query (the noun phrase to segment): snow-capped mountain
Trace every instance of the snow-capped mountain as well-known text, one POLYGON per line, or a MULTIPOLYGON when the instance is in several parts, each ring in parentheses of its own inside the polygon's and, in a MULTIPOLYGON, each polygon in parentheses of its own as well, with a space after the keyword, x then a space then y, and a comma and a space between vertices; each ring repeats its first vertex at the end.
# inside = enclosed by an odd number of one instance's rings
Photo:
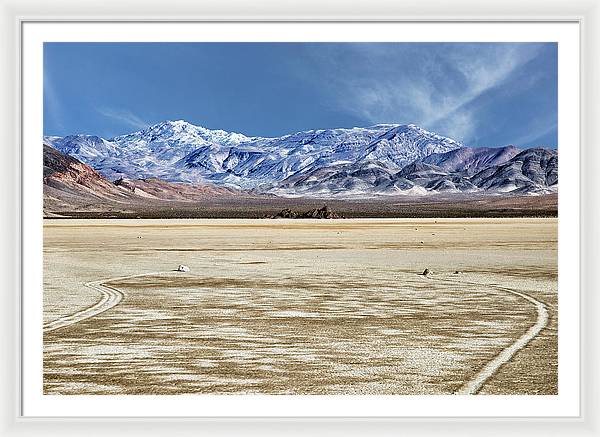
POLYGON ((96 136, 84 135, 73 135, 65 137, 45 137, 44 141, 61 152, 68 154, 88 164, 111 180, 121 177, 139 178, 156 177, 170 181, 199 182, 218 168, 204 172, 192 171, 186 172, 185 157, 200 149, 208 147, 213 149, 213 156, 207 158, 207 163, 211 160, 219 161, 220 157, 230 148, 242 143, 248 143, 256 140, 240 134, 227 132, 220 130, 210 130, 182 121, 167 121, 152 126, 144 130, 106 140, 96 136))
POLYGON ((246 136, 242 134, 208 129, 180 120, 163 122, 143 130, 109 139, 88 135, 72 135, 64 137, 44 137, 45 143, 89 165, 110 180, 156 178, 171 182, 208 183, 287 196, 364 196, 398 194, 426 194, 430 192, 476 192, 480 191, 507 192, 512 188, 519 192, 542 192, 555 190, 557 181, 557 152, 543 149, 530 153, 527 159, 514 161, 525 152, 513 146, 501 148, 469 148, 454 140, 425 130, 415 125, 380 124, 369 127, 311 130, 273 138, 246 136), (496 173, 503 164, 502 173, 496 173))
POLYGON ((94 135, 71 135, 63 137, 45 137, 43 141, 61 152, 81 160, 82 161, 88 163, 107 157, 118 157, 120 154, 118 145, 111 141, 106 140, 94 135))
POLYGON ((469 175, 473 175, 487 166, 501 164, 511 159, 522 151, 512 145, 507 147, 489 148, 485 147, 477 148, 465 147, 457 149, 444 153, 434 153, 421 160, 423 163, 435 165, 446 171, 455 172, 463 172, 469 175))
POLYGON ((526 193, 544 193, 552 190, 558 186, 558 155, 556 151, 540 148, 531 148, 520 153, 505 163, 489 167, 474 175, 471 179, 472 183, 483 190, 501 192, 526 193))
POLYGON ((137 178, 156 177, 170 181, 194 182, 207 181, 247 188, 254 188, 262 184, 272 184, 299 172, 303 173, 334 164, 367 162, 373 160, 379 160, 391 169, 399 169, 413 160, 422 158, 432 153, 443 153, 462 146, 459 142, 431 133, 413 125, 378 125, 366 128, 312 130, 274 138, 250 137, 241 134, 203 128, 180 120, 163 122, 140 131, 106 140, 93 136, 75 135, 62 138, 46 137, 45 141, 57 149, 85 162, 110 179, 122 177, 137 178))
POLYGON ((279 183, 269 191, 284 196, 321 196, 330 195, 348 197, 359 197, 367 195, 423 195, 431 193, 486 193, 543 194, 555 192, 558 186, 558 156, 556 151, 542 148, 522 150, 512 146, 501 148, 462 148, 441 154, 435 153, 406 165, 400 171, 391 169, 387 165, 376 161, 328 166, 316 169, 305 174, 295 174, 279 183))

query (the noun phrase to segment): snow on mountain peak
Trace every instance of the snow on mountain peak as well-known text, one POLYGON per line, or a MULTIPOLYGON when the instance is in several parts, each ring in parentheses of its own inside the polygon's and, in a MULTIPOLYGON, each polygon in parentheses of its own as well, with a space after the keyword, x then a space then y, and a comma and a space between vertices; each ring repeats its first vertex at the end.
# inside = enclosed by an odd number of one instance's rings
POLYGON ((436 157, 434 165, 458 166, 467 161, 474 172, 484 164, 510 159, 516 152, 508 148, 502 156, 493 157, 487 152, 468 155, 460 150, 465 148, 460 142, 428 131, 414 124, 379 124, 367 127, 308 130, 273 138, 251 137, 239 133, 210 129, 181 120, 167 120, 142 130, 107 140, 92 136, 47 137, 46 141, 57 149, 80 159, 111 179, 126 178, 158 178, 170 181, 193 182, 207 182, 244 188, 277 189, 278 184, 302 181, 309 187, 325 174, 333 175, 330 188, 343 191, 343 187, 334 188, 338 177, 346 178, 345 174, 351 174, 351 185, 358 187, 386 179, 394 190, 412 187, 412 182, 394 179, 394 175, 407 165, 430 156, 436 157))

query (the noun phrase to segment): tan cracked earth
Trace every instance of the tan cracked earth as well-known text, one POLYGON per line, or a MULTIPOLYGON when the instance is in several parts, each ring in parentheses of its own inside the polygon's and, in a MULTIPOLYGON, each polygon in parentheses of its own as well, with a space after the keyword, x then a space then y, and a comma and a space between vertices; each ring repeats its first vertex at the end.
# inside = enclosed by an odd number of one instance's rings
POLYGON ((557 219, 356 219, 346 220, 44 220, 44 322, 48 328, 44 334, 44 394, 176 394, 192 393, 341 394, 448 394, 470 392, 484 394, 557 394, 557 219), (173 272, 180 263, 190 266, 191 273, 173 272), (123 294, 123 299, 102 295, 103 289, 123 294), (418 274, 426 268, 434 272, 426 277, 418 274))

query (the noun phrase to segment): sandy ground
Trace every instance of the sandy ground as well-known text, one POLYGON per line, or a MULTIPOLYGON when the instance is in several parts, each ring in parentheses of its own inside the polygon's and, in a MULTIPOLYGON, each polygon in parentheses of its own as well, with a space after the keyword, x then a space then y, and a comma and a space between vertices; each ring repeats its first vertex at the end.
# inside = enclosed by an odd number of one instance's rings
POLYGON ((557 219, 384 219, 316 221, 257 220, 44 220, 44 323, 48 323, 94 305, 102 296, 84 283, 106 279, 103 284, 124 293, 124 299, 110 310, 44 334, 44 391, 48 394, 296 393, 307 394, 450 394, 460 389, 486 365, 535 325, 538 316, 535 305, 505 289, 524 293, 546 306, 549 318, 541 332, 483 383, 479 394, 557 394, 557 219), (180 263, 190 266, 190 273, 172 272, 180 263), (427 277, 419 275, 425 267, 434 272, 427 277), (150 275, 110 280, 145 273, 150 275))

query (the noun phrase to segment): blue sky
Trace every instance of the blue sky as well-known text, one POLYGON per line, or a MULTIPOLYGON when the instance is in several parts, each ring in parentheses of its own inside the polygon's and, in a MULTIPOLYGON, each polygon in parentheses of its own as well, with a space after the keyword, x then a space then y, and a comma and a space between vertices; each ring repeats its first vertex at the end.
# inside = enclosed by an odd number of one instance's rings
POLYGON ((365 126, 381 123, 416 124, 424 128, 459 140, 470 146, 501 146, 509 144, 525 147, 542 145, 552 147, 557 146, 557 45, 553 43, 46 43, 44 47, 44 131, 45 135, 94 134, 107 138, 141 129, 160 121, 182 119, 209 128, 240 132, 247 135, 276 136, 308 129, 365 126))

